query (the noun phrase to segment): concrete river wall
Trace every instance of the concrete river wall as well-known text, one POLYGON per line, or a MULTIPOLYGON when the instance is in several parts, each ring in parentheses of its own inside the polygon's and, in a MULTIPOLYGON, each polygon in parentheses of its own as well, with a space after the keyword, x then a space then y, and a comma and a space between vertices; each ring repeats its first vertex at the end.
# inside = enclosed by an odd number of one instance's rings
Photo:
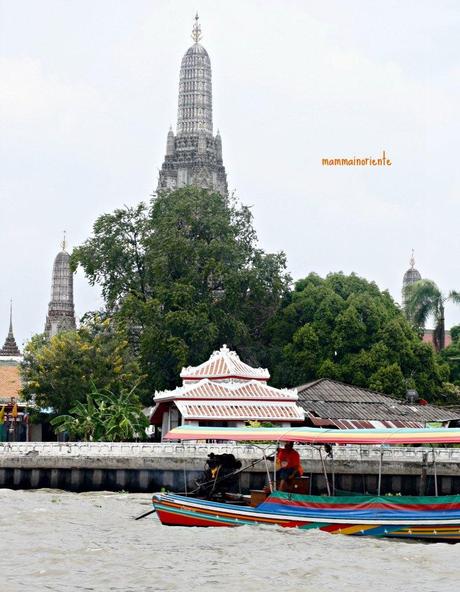
MULTIPOLYGON (((75 491, 108 490, 114 491, 151 492, 164 488, 174 491, 192 490, 203 471, 208 454, 232 453, 246 466, 262 456, 260 448, 244 444, 168 443, 31 443, 0 443, 0 487, 16 489, 54 488, 75 491)), ((330 488, 347 491, 376 493, 380 482, 382 493, 420 494, 460 494, 460 448, 385 447, 365 446, 333 446, 333 459, 314 447, 298 445, 297 449, 300 453, 305 475, 310 477, 313 493, 326 493, 327 487, 325 469, 330 488)), ((266 465, 263 461, 241 474, 240 485, 242 491, 262 488, 267 481, 266 465)), ((273 463, 269 463, 270 470, 273 471, 273 463)))

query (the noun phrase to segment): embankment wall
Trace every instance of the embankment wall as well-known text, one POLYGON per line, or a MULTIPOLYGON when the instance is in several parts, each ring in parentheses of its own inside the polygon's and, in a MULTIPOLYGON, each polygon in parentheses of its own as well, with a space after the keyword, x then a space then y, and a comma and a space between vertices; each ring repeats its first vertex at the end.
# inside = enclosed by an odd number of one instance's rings
MULTIPOLYGON (((246 466, 262 456, 260 447, 245 444, 169 443, 0 443, 0 487, 16 489, 41 488, 45 487, 75 491, 108 490, 115 491, 152 492, 164 488, 175 491, 191 491, 203 471, 208 454, 232 453, 246 466)), ((333 446, 333 459, 313 447, 298 445, 305 474, 310 477, 314 493, 326 493, 325 466, 330 487, 358 493, 376 493, 381 468, 381 493, 422 494, 435 494, 436 486, 439 494, 460 494, 460 448, 446 448, 351 446, 333 446)), ((243 491, 262 488, 267 479, 265 462, 261 462, 241 474, 241 487, 243 491)), ((270 470, 273 471, 273 463, 269 463, 270 470)))

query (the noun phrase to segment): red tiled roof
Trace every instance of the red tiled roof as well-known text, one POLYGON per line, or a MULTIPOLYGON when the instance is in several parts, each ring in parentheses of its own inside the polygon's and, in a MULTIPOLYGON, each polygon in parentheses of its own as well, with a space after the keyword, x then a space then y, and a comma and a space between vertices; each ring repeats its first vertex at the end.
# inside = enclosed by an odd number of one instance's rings
POLYGON ((175 402, 184 420, 223 420, 244 421, 251 420, 300 422, 304 420, 304 415, 302 410, 293 402, 259 402, 225 401, 199 401, 181 400, 175 402))
POLYGON ((206 399, 254 400, 260 401, 267 400, 297 401, 298 397, 295 390, 281 389, 277 389, 266 384, 255 380, 244 382, 218 382, 207 379, 203 379, 198 382, 189 383, 170 391, 156 392, 154 398, 154 402, 189 399, 206 399))
POLYGON ((183 368, 180 375, 184 379, 184 383, 205 378, 210 378, 214 380, 235 379, 255 380, 266 381, 271 377, 267 369, 258 368, 254 368, 241 361, 237 353, 228 349, 225 344, 219 351, 215 351, 207 361, 198 366, 194 367, 183 368))
MULTIPOLYGON (((433 335, 434 331, 430 329, 426 329, 425 328, 424 333, 422 338, 423 342, 428 343, 434 345, 433 339, 433 335)), ((445 330, 445 347, 449 347, 452 343, 452 337, 450 333, 451 332, 447 330, 446 332, 445 330)))
POLYGON ((19 401, 19 393, 21 388, 20 369, 18 364, 0 364, 0 402, 9 402, 11 397, 16 397, 19 401))

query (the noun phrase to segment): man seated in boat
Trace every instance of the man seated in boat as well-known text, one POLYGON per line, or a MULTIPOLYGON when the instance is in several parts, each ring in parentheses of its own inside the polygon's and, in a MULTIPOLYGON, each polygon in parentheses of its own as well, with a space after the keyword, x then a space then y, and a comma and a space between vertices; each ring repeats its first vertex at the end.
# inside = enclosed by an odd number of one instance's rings
POLYGON ((279 481, 279 491, 288 491, 290 488, 294 479, 301 476, 303 473, 303 469, 301 465, 299 453, 293 448, 293 442, 287 442, 283 448, 278 449, 276 460, 277 474, 279 481))

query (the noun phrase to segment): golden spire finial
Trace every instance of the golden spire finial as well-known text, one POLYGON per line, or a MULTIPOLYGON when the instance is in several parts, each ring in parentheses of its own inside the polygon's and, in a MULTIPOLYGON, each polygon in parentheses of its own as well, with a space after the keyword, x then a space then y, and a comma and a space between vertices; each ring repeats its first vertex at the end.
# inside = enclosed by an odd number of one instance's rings
POLYGON ((415 268, 415 264, 414 249, 412 249, 412 251, 410 261, 411 269, 413 269, 415 268))
POLYGON ((66 239, 66 232, 64 229, 63 234, 63 239, 61 244, 62 250, 63 251, 64 251, 65 253, 67 244, 66 239))
POLYGON ((192 34, 191 36, 195 43, 197 43, 201 40, 202 36, 201 31, 201 27, 199 23, 199 16, 197 11, 195 18, 195 23, 192 30, 192 34))

